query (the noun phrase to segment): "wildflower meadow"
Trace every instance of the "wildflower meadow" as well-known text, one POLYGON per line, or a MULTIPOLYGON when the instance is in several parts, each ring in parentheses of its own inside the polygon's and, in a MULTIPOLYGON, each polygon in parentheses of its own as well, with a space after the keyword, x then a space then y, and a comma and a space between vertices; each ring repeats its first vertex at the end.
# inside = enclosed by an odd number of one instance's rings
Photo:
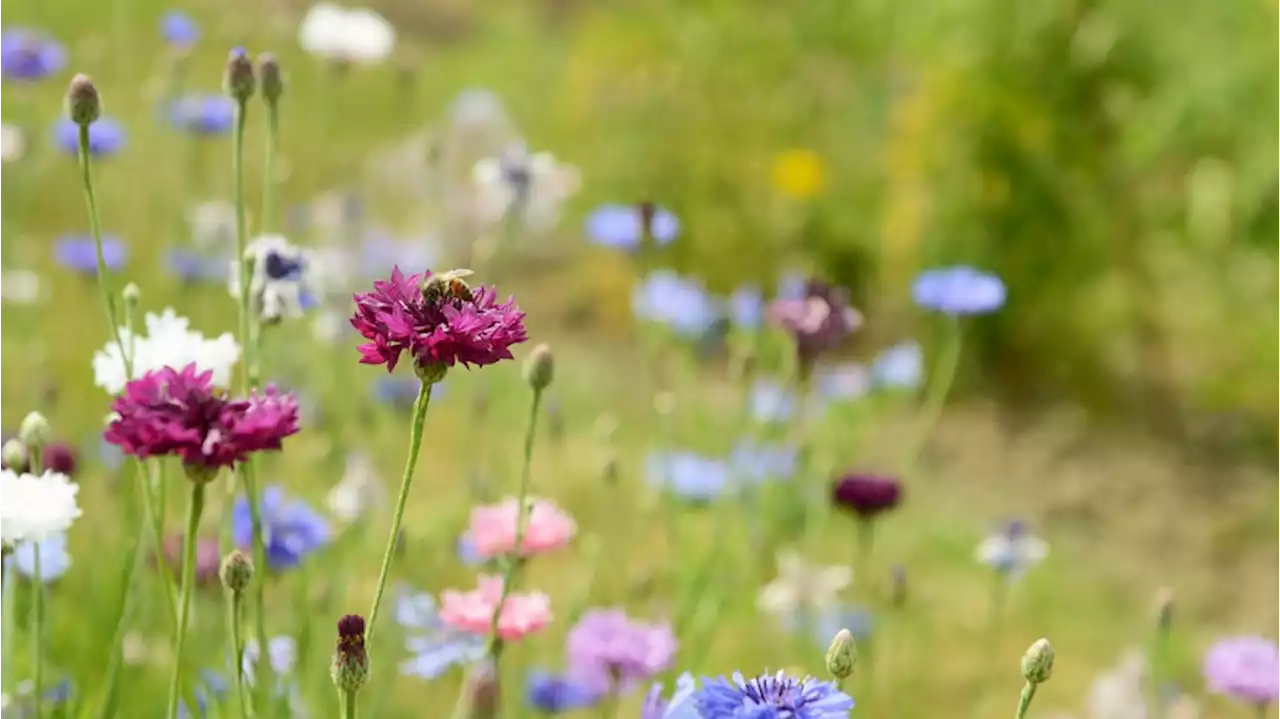
POLYGON ((311 717, 749 719, 940 718, 1216 719, 1277 717, 1280 687, 1275 391, 1276 320, 1275 3, 1178 3, 1150 16, 1113 2, 800 4, 384 1, 369 7, 291 3, 21 2, 3 9, 3 241, 0 691, 4 718, 311 717))

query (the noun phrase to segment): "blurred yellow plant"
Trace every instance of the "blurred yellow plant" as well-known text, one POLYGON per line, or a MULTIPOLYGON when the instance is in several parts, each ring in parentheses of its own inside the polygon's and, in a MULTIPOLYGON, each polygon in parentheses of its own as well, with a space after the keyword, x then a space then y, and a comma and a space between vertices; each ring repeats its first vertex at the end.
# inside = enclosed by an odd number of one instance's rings
POLYGON ((774 161, 773 180, 775 188, 783 195, 795 199, 806 199, 817 195, 825 185, 825 168, 821 157, 814 150, 798 148, 784 151, 778 154, 774 161))

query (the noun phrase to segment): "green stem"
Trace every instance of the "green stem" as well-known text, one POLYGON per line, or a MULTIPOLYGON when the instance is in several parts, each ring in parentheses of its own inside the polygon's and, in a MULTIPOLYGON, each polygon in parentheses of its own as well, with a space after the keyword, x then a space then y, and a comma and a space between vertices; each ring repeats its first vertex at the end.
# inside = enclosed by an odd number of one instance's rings
MULTIPOLYGON (((12 562, 8 561, 10 554, 10 550, 6 549, 4 553, 3 570, 3 603, 2 616, 3 630, 0 634, 0 660, 5 665, 12 667, 13 645, 13 640, 16 636, 16 588, 18 584, 15 574, 16 570, 11 567, 12 562)), ((12 696, 13 680, 14 673, 10 672, 5 678, 3 685, 5 695, 12 696)))
POLYGON ((339 690, 339 694, 342 706, 341 713, 341 719, 356 719, 357 715, 357 693, 343 690, 339 690))
POLYGON ((234 659, 235 687, 241 718, 246 719, 253 715, 249 705, 248 695, 245 688, 243 660, 244 656, 244 643, 242 629, 242 612, 243 596, 241 591, 233 590, 228 592, 228 615, 229 637, 231 645, 231 654, 234 659))
POLYGON ((89 216, 91 233, 95 247, 98 282, 113 340, 119 348, 125 365, 125 377, 132 377, 132 362, 124 344, 118 323, 115 296, 111 290, 108 278, 109 270, 105 259, 99 213, 92 175, 92 165, 88 124, 80 124, 78 130, 78 156, 82 174, 82 180, 89 216))
POLYGON ((267 234, 275 225, 275 197, 276 193, 275 160, 278 152, 279 140, 279 111, 277 102, 266 102, 268 118, 263 170, 264 180, 263 186, 261 231, 267 234))
POLYGON ((247 395, 249 388, 248 369, 251 363, 250 350, 250 309, 249 304, 250 264, 246 258, 247 250, 247 227, 244 192, 243 171, 244 138, 247 110, 247 100, 237 100, 232 141, 232 179, 236 228, 236 255, 234 261, 238 263, 238 339, 241 346, 244 369, 241 373, 241 393, 247 395))
POLYGON ((874 520, 867 518, 856 519, 857 535, 857 547, 856 580, 867 586, 871 581, 870 568, 870 558, 873 550, 875 531, 874 520))
POLYGON ((1022 689, 1015 717, 1015 719, 1024 719, 1034 696, 1036 692, 1036 685, 1028 681, 1022 689))
POLYGON ((426 415, 429 407, 433 383, 423 380, 420 385, 419 393, 415 401, 408 453, 399 491, 396 507, 382 562, 377 585, 371 609, 369 613, 366 640, 366 648, 370 644, 376 627, 376 621, 395 549, 420 449, 426 415))
MULTIPOLYGON (((268 569, 265 541, 265 535, 261 514, 260 499, 252 461, 237 464, 245 488, 246 498, 249 507, 253 561, 256 569, 252 580, 254 607, 254 633, 258 644, 260 657, 266 657, 268 644, 265 620, 265 592, 268 569)), ((259 661, 256 671, 254 690, 255 708, 265 708, 269 698, 268 688, 272 667, 270 661, 259 661)))
POLYGON ((203 510, 205 486, 204 482, 193 482, 188 511, 183 553, 181 595, 178 611, 178 624, 175 636, 169 691, 167 717, 171 719, 176 719, 181 688, 183 650, 185 645, 185 637, 190 616, 190 608, 194 585, 195 553, 200 516, 203 510))
MULTIPOLYGON (((125 582, 116 626, 111 644, 107 668, 104 675, 104 698, 98 713, 99 719, 109 719, 114 715, 116 707, 116 693, 120 669, 123 663, 123 652, 122 647, 132 615, 134 587, 145 560, 145 553, 143 549, 146 543, 145 537, 150 515, 144 510, 138 517, 139 524, 125 582)), ((145 500, 146 495, 145 484, 146 480, 138 464, 131 464, 136 474, 144 484, 139 486, 145 500)))
POLYGON ((144 512, 152 531, 153 550, 157 560, 157 570, 160 574, 166 595, 166 614, 174 621, 176 627, 178 597, 175 580, 164 549, 164 501, 161 493, 167 490, 165 475, 165 462, 156 458, 151 465, 151 473, 139 473, 139 480, 143 485, 141 490, 144 494, 144 512))
POLYGON ((923 418, 920 422, 917 430, 904 455, 904 466, 908 476, 913 473, 919 460, 919 455, 929 435, 937 425, 957 372, 961 353, 962 339, 961 328, 958 317, 948 317, 946 324, 946 335, 940 357, 934 371, 922 411, 923 418))
POLYGON ((33 547, 33 595, 32 618, 33 691, 34 701, 34 716, 38 719, 43 715, 43 660, 44 588, 41 563, 41 553, 39 544, 35 543, 33 547))

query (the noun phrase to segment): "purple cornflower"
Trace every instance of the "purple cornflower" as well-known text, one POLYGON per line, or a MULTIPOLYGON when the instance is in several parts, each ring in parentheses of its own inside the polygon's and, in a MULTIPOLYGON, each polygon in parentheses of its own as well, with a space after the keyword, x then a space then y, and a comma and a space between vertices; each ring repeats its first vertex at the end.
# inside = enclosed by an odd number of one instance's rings
POLYGON ((1203 670, 1209 691, 1227 695, 1236 700, 1264 707, 1280 699, 1280 661, 1275 643, 1262 637, 1250 636, 1224 638, 1212 646, 1206 655, 1203 670))
POLYGON ((651 274, 633 290, 633 312, 638 319, 665 325, 677 334, 689 337, 700 336, 708 331, 719 317, 719 311, 713 299, 698 281, 681 277, 675 273, 664 269, 651 274))
POLYGON ((661 683, 653 684, 647 694, 641 708, 640 719, 701 719, 691 698, 696 690, 696 682, 690 673, 686 672, 677 679, 676 689, 669 701, 663 695, 663 687, 661 683))
MULTIPOLYGON (((270 569, 287 569, 295 567, 309 554, 320 549, 329 542, 331 532, 326 518, 301 500, 287 497, 281 487, 272 486, 265 489, 261 497, 260 512, 265 537, 267 561, 270 569)), ((246 549, 252 545, 252 528, 250 508, 247 499, 240 495, 232 510, 232 536, 237 546, 246 549)))
POLYGON ((643 622, 631 619, 622 609, 599 609, 586 612, 570 632, 567 641, 567 652, 570 664, 584 681, 601 693, 624 693, 651 679, 672 665, 677 647, 677 641, 668 624, 643 622))
POLYGON ((913 286, 913 297, 916 304, 924 308, 955 316, 983 314, 997 310, 1004 304, 1006 297, 1006 288, 998 276, 964 265, 928 270, 918 276, 913 286))
MULTIPOLYGON (((105 157, 116 153, 125 147, 126 138, 123 126, 112 118, 102 117, 89 124, 89 153, 96 157, 105 157)), ((53 134, 55 145, 64 152, 76 156, 79 150, 79 126, 70 119, 61 119, 55 125, 53 134)))
POLYGON ((166 255, 166 263, 169 269, 180 279, 185 283, 192 284, 203 282, 222 284, 227 281, 229 265, 225 260, 207 258, 196 252, 185 248, 175 247, 170 249, 166 255))
POLYGON ((198 94, 184 97, 173 102, 170 108, 170 120, 176 128, 198 135, 219 135, 227 133, 234 124, 236 107, 235 102, 229 97, 218 94, 198 94))
POLYGON ((177 10, 166 12, 161 18, 159 28, 162 39, 170 46, 181 49, 186 49, 194 45, 199 40, 199 29, 194 19, 185 13, 177 10))
MULTIPOLYGON (((586 220, 585 232, 591 239, 600 245, 628 250, 640 248, 644 235, 645 210, 640 207, 615 204, 605 204, 596 209, 586 220)), ((650 234, 657 245, 667 245, 679 236, 680 227, 678 219, 669 211, 660 207, 652 207, 648 209, 650 234)))
POLYGON ((780 671, 774 675, 766 674, 746 680, 741 673, 734 672, 732 680, 724 678, 704 678, 703 687, 694 693, 693 700, 701 719, 846 719, 854 705, 853 699, 830 683, 810 678, 795 679, 780 671))
POLYGON ((730 319, 733 325, 741 329, 751 330, 759 328, 764 321, 765 311, 765 304, 763 295, 758 287, 754 285, 745 285, 736 289, 728 298, 728 310, 730 319))
MULTIPOLYGON (((66 234, 57 239, 54 246, 54 256, 57 263, 69 269, 86 274, 96 275, 97 269, 96 249, 92 237, 87 234, 66 234)), ((110 271, 117 271, 124 267, 127 254, 126 247, 120 239, 113 235, 102 235, 102 247, 105 264, 110 271)))
POLYGON ((816 281, 809 281, 806 286, 806 297, 798 299, 777 299, 768 306, 767 314, 771 321, 792 336, 802 369, 807 371, 821 354, 837 347, 862 325, 862 315, 849 305, 849 296, 847 290, 816 281))
POLYGON ((595 706, 603 696, 596 687, 571 674, 554 674, 540 670, 531 671, 527 680, 526 700, 529 706, 537 712, 548 715, 552 715, 595 706))
POLYGON ((392 372, 403 353, 408 352, 418 367, 450 367, 456 364, 483 366, 512 358, 510 346, 527 340, 522 313, 513 299, 498 305, 495 291, 487 286, 470 290, 457 279, 432 284, 430 271, 405 277, 397 265, 388 281, 374 281, 374 291, 355 295, 356 311, 350 322, 369 342, 360 346, 361 364, 385 364, 392 372))
POLYGON ((280 394, 271 386, 261 394, 255 393, 246 399, 230 399, 215 391, 211 371, 199 372, 193 363, 180 370, 167 367, 152 371, 128 383, 112 407, 115 417, 104 434, 105 439, 140 459, 171 455, 181 457, 189 473, 195 472, 201 480, 211 479, 218 469, 245 460, 253 451, 280 450, 282 439, 298 431, 298 410, 293 396, 280 394))
POLYGON ((0 35, 0 74, 4 79, 19 82, 32 82, 37 81, 61 71, 66 66, 66 52, 61 44, 39 31, 22 28, 4 30, 0 35))
POLYGON ((836 481, 832 489, 832 501, 839 507, 852 512, 860 519, 870 519, 897 506, 901 499, 902 491, 901 483, 897 479, 886 476, 854 472, 844 475, 836 481))

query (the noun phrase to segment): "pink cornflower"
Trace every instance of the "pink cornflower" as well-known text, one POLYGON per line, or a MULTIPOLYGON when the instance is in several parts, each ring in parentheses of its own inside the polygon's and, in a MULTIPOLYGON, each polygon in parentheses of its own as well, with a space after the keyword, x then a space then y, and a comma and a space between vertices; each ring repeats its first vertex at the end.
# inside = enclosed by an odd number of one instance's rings
MULTIPOLYGON (((472 509, 468 534, 478 555, 484 559, 488 559, 512 553, 516 550, 516 525, 519 513, 518 499, 509 498, 499 503, 472 509)), ((528 504, 529 509, 525 519, 520 554, 527 557, 565 547, 576 533, 576 524, 570 516, 549 500, 534 498, 528 504)))
POLYGON ((863 324, 863 316, 850 305, 847 290, 811 279, 805 286, 805 296, 800 298, 783 298, 775 300, 767 307, 766 313, 768 320, 792 336, 802 367, 810 367, 819 355, 837 347, 863 324))
MULTIPOLYGON (((502 596, 503 580, 498 576, 480 575, 476 589, 470 591, 446 590, 441 593, 441 609, 439 615, 442 622, 453 629, 477 635, 487 635, 491 632, 493 615, 502 596)), ((541 592, 527 593, 511 593, 506 597, 498 622, 498 637, 505 641, 518 640, 526 635, 543 629, 552 619, 549 597, 541 592)))
POLYGON ((362 364, 387 364, 388 371, 393 371, 403 352, 408 352, 418 367, 450 367, 457 364, 482 366, 513 358, 509 346, 527 340, 522 313, 513 299, 498 305, 495 290, 487 287, 470 288, 454 273, 434 278, 430 272, 405 276, 397 265, 389 280, 375 281, 373 291, 355 295, 356 310, 349 322, 369 341, 359 347, 362 364))
POLYGON ((104 434, 106 441, 141 459, 156 456, 179 456, 190 475, 210 479, 219 467, 229 467, 257 451, 280 450, 282 439, 299 431, 297 403, 291 395, 278 393, 273 386, 246 399, 229 398, 214 389, 211 371, 198 372, 194 362, 181 370, 164 367, 129 382, 111 407, 116 415, 104 434))
POLYGON ((622 609, 592 609, 584 614, 569 634, 567 641, 570 664, 601 693, 624 692, 648 682, 672 665, 678 645, 670 625, 664 622, 651 623, 632 619, 622 609))

